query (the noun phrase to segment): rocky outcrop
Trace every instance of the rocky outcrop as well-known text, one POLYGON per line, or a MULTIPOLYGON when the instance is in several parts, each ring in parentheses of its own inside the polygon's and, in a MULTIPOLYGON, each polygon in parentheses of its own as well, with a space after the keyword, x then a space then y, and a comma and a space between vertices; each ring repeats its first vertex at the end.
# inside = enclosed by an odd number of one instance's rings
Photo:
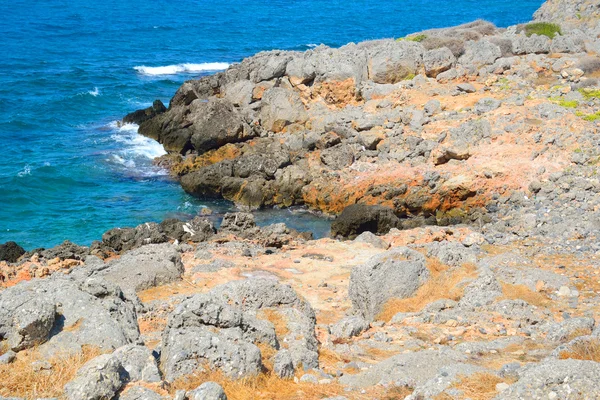
POLYGON ((91 360, 78 370, 74 379, 65 385, 65 394, 67 399, 72 400, 81 399, 100 400, 113 398, 117 392, 123 385, 125 372, 121 364, 118 359, 109 354, 105 354, 91 360))
POLYGON ((16 242, 10 241, 0 245, 0 261, 6 261, 12 263, 16 262, 24 253, 25 255, 25 250, 20 246, 16 242))
POLYGON ((331 228, 331 235, 334 237, 340 236, 346 238, 353 239, 364 232, 371 232, 377 234, 384 234, 388 232, 392 229, 400 226, 400 221, 391 208, 380 206, 370 206, 362 204, 357 204, 345 208, 342 212, 333 222, 331 228))
POLYGON ((215 288, 208 293, 196 295, 180 304, 170 315, 167 326, 163 334, 161 364, 167 380, 171 381, 181 376, 190 374, 204 368, 218 368, 228 376, 235 379, 259 374, 263 366, 261 352, 256 344, 260 343, 281 351, 286 348, 292 360, 294 368, 312 368, 318 366, 317 344, 315 334, 315 316, 311 306, 300 298, 290 287, 279 284, 274 280, 252 279, 243 281, 232 282, 215 288), (288 334, 279 338, 272 323, 267 320, 258 319, 256 312, 271 310, 285 320, 288 334))
POLYGON ((20 350, 41 344, 40 348, 46 354, 66 354, 80 352, 82 346, 88 345, 106 349, 114 349, 130 343, 136 343, 139 339, 139 330, 136 318, 135 300, 126 297, 120 288, 101 278, 76 279, 58 274, 46 279, 35 279, 28 282, 23 282, 0 292, 0 338, 7 339, 10 346, 16 350, 20 350))
POLYGON ((371 259, 367 263, 353 268, 350 280, 349 293, 354 310, 367 321, 372 321, 382 309, 388 300, 395 298, 406 298, 412 296, 417 290, 429 277, 429 272, 426 266, 424 257, 416 251, 405 248, 395 248, 371 259))

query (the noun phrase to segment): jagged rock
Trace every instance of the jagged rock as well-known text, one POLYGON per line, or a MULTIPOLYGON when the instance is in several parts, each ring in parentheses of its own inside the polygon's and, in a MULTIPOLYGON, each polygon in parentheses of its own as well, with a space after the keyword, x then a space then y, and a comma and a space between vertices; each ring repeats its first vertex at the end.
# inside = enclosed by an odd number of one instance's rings
POLYGON ((154 117, 167 111, 167 109, 162 102, 163 101, 156 99, 150 107, 143 109, 138 110, 126 115, 123 119, 123 123, 133 123, 138 125, 154 117))
POLYGON ((539 399, 585 398, 590 399, 600 397, 600 388, 597 383, 600 379, 600 363, 592 361, 570 360, 560 360, 550 359, 539 363, 529 364, 518 371, 519 380, 495 398, 496 400, 539 399))
POLYGON ((336 338, 344 339, 348 339, 352 337, 360 335, 363 331, 367 330, 370 326, 369 322, 361 317, 357 316, 350 316, 352 317, 347 317, 330 326, 330 333, 336 338))
POLYGON ((135 386, 128 389, 124 392, 119 394, 117 400, 165 400, 161 395, 149 389, 142 386, 135 386))
POLYGON ((499 108, 501 106, 502 102, 499 100, 492 98, 484 98, 480 100, 475 104, 474 109, 475 113, 481 115, 481 114, 489 112, 499 108))
POLYGON ((97 274, 125 290, 139 291, 171 282, 180 279, 184 272, 184 268, 182 263, 180 254, 172 244, 165 243, 143 246, 126 253, 120 258, 109 263, 100 271, 97 274))
POLYGON ((381 310, 387 301, 393 298, 407 298, 414 294, 419 287, 429 278, 429 272, 425 265, 425 259, 420 253, 400 246, 372 258, 367 263, 353 268, 350 279, 349 294, 354 309, 367 321, 372 321, 381 310))
POLYGON ((188 400, 227 400, 227 397, 222 387, 218 383, 214 382, 205 382, 197 388, 187 393, 188 400))
POLYGON ((549 53, 551 46, 551 40, 547 37, 534 34, 533 36, 518 35, 512 38, 512 52, 517 55, 528 54, 536 54, 549 53))
POLYGON ((348 146, 344 144, 340 144, 333 147, 323 150, 320 158, 323 163, 329 167, 334 170, 339 170, 345 168, 353 163, 355 158, 352 149, 348 146))
POLYGON ((383 84, 388 83, 393 84, 405 79, 410 76, 415 74, 423 62, 424 47, 419 43, 408 41, 379 41, 367 46, 369 78, 376 83, 383 84))
POLYGON ((344 375, 338 381, 343 385, 362 388, 384 384, 382 385, 392 384, 396 386, 405 386, 414 387, 422 384, 436 376, 439 370, 449 365, 453 365, 459 368, 466 361, 466 357, 458 352, 445 349, 441 351, 433 350, 428 350, 395 355, 373 366, 367 370, 354 375, 344 375))
POLYGON ((479 68, 480 66, 493 64, 496 60, 502 56, 502 52, 498 46, 486 39, 484 39, 477 41, 470 41, 465 44, 465 54, 458 59, 459 63, 468 68, 479 68))
POLYGON ((489 305, 496 299, 502 296, 502 288, 492 272, 488 270, 483 270, 475 281, 474 281, 465 288, 463 295, 459 303, 460 306, 468 309, 473 309, 489 305))
MULTIPOLYGON (((14 322, 19 310, 27 310, 27 303, 35 304, 46 303, 50 305, 45 315, 50 318, 50 310, 54 305, 56 311, 50 335, 45 337, 46 342, 39 347, 42 354, 70 354, 80 352, 81 346, 89 345, 105 349, 114 349, 130 343, 136 343, 139 339, 139 330, 135 308, 135 301, 125 296, 119 288, 101 278, 71 277, 60 274, 44 279, 36 279, 26 282, 22 282, 12 287, 0 292, 0 337, 8 337, 20 327, 14 322)), ((45 317, 39 322, 32 321, 37 333, 46 332, 46 326, 50 321, 45 317), (38 326, 45 329, 37 330, 38 326)))
POLYGON ((442 47, 442 48, 430 50, 424 53, 423 57, 423 61, 426 75, 434 78, 441 73, 448 70, 453 66, 456 61, 455 57, 451 50, 446 47, 442 47))
POLYGON ((302 124, 308 120, 308 116, 299 95, 295 91, 279 87, 273 87, 265 92, 262 99, 262 104, 260 113, 262 126, 266 129, 275 132, 280 132, 288 125, 295 123, 302 124))
POLYGON ((400 221, 391 208, 380 206, 372 206, 361 204, 347 206, 338 217, 333 222, 331 226, 331 233, 332 237, 340 236, 346 238, 353 239, 363 232, 370 232, 378 234, 385 234, 391 229, 400 226, 400 221))
POLYGON ((126 372, 129 381, 161 382, 161 378, 156 359, 150 350, 144 346, 136 345, 127 345, 117 349, 112 355, 117 358, 126 372))
POLYGON ((220 228, 219 229, 221 232, 242 233, 256 227, 254 216, 250 213, 226 213, 223 217, 220 228))
POLYGON ((371 245, 376 248, 384 249, 388 249, 390 245, 385 241, 379 237, 369 231, 365 231, 356 237, 354 241, 358 243, 367 243, 371 245))
POLYGON ((451 160, 459 160, 461 161, 469 159, 471 155, 468 145, 460 145, 462 146, 451 147, 447 147, 435 150, 432 154, 434 165, 442 165, 447 163, 451 160))
POLYGON ((89 248, 84 246, 79 246, 67 240, 61 244, 52 248, 43 251, 39 254, 48 260, 53 259, 58 257, 60 260, 69 259, 83 260, 86 256, 90 254, 89 248))
POLYGON ((282 349, 277 352, 274 358, 273 365, 273 371, 281 378, 285 379, 289 379, 293 377, 295 372, 294 365, 291 353, 286 349, 282 349))
POLYGON ((95 400, 112 399, 125 382, 126 373, 117 358, 109 354, 105 354, 97 357, 88 362, 78 370, 75 378, 66 384, 64 389, 66 398, 70 400, 79 400, 83 399, 90 400, 95 400))
POLYGON ((23 248, 13 241, 10 241, 0 245, 0 261, 6 261, 10 263, 16 262, 25 252, 23 248))
POLYGON ((12 350, 17 351, 23 350, 43 343, 47 341, 55 321, 56 313, 56 309, 55 305, 41 299, 34 298, 15 309, 12 315, 12 325, 11 330, 7 337, 8 345, 12 350))
POLYGON ((167 237, 180 242, 191 241, 196 243, 206 241, 215 234, 215 229, 212 223, 208 220, 197 216, 191 220, 186 222, 176 219, 169 219, 165 220, 160 223, 160 228, 167 237))
POLYGON ((102 236, 102 244, 113 251, 118 252, 126 251, 148 244, 165 243, 168 239, 161 230, 159 225, 155 223, 145 223, 133 228, 115 228, 105 232, 102 236))
POLYGON ((579 317, 581 318, 569 318, 560 323, 552 324, 548 329, 546 338, 551 341, 556 342, 561 342, 572 339, 577 335, 582 336, 591 334, 593 332, 595 324, 595 320, 592 318, 579 317))
POLYGON ((475 250, 467 248, 462 244, 454 242, 434 242, 427 245, 427 256, 432 257, 436 257, 444 264, 455 267, 460 267, 467 263, 476 263, 477 259, 477 253, 475 250))

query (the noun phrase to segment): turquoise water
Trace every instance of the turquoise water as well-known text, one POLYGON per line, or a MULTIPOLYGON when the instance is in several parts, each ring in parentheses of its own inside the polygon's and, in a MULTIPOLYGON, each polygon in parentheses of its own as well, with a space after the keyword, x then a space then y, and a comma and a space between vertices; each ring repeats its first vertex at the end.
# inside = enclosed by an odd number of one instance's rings
MULTIPOLYGON (((501 2, 484 0, 425 1, 254 0, 192 1, 38 0, 0 1, 0 136, 3 152, 0 162, 0 242, 15 240, 26 248, 54 246, 66 239, 85 245, 99 238, 103 232, 116 226, 133 226, 146 221, 158 221, 171 216, 185 217, 195 214, 203 205, 223 211, 228 204, 192 199, 162 171, 151 164, 153 158, 163 153, 161 146, 136 134, 134 127, 117 128, 115 122, 128 112, 147 106, 157 97, 167 103, 182 81, 206 74, 262 50, 277 49, 305 50, 321 43, 333 46, 370 39, 401 36, 422 29, 453 25, 481 18, 505 26, 529 20, 542 1, 501 2)), ((284 221, 293 226, 312 229, 319 236, 327 233, 327 223, 304 213, 279 212, 259 214, 260 223, 284 221)))

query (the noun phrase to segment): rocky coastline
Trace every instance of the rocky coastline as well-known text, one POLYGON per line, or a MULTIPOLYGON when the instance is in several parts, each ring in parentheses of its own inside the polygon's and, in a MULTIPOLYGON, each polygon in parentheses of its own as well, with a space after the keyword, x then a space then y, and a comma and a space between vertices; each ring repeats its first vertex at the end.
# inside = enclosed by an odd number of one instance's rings
POLYGON ((201 214, 188 221, 172 220, 110 230, 89 247, 67 242, 53 248, 27 251, 12 241, 0 246, 0 399, 222 400, 227 399, 599 399, 600 393, 600 181, 598 177, 600 109, 600 7, 584 0, 550 0, 543 4, 531 23, 501 29, 485 21, 415 33, 403 38, 352 43, 337 49, 320 46, 307 52, 269 51, 250 57, 220 73, 183 83, 167 107, 161 101, 125 116, 122 123, 137 123, 141 134, 159 141, 169 153, 157 160, 194 196, 230 200, 241 209, 219 219, 201 214), (331 238, 315 239, 281 224, 258 227, 251 211, 264 208, 301 206, 332 217, 331 238))

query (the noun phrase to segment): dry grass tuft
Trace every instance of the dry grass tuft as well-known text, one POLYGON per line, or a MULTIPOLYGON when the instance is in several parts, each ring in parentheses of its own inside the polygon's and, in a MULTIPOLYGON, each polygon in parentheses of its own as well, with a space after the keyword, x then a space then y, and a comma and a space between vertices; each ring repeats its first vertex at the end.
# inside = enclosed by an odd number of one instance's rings
POLYGON ((550 301, 551 300, 541 293, 535 292, 530 289, 524 285, 516 285, 504 283, 501 283, 503 295, 503 299, 512 300, 519 299, 523 300, 532 305, 540 307, 545 307, 549 305, 550 301))
POLYGON ((591 340, 577 342, 571 346, 568 350, 561 352, 559 356, 560 359, 567 359, 588 360, 598 362, 600 362, 600 339, 589 339, 591 340))
MULTIPOLYGON (((472 400, 486 400, 491 399, 497 396, 496 385, 506 381, 495 375, 483 372, 479 372, 466 377, 462 377, 459 381, 452 385, 452 387, 461 390, 464 394, 464 398, 468 398, 472 400)), ((450 397, 438 396, 435 400, 444 400, 450 397)))
POLYGON ((8 351, 8 346, 6 341, 1 341, 0 344, 0 356, 4 354, 8 351))
POLYGON ((405 386, 396 386, 387 391, 385 395, 382 399, 383 400, 401 400, 410 395, 413 391, 409 388, 405 386))
POLYGON ((462 296, 464 288, 459 285, 463 280, 477 277, 476 266, 472 264, 465 264, 458 268, 452 268, 443 264, 437 258, 433 258, 428 260, 427 266, 431 274, 430 279, 422 286, 418 290, 414 296, 406 299, 392 299, 386 303, 377 318, 386 322, 390 321, 395 314, 399 312, 416 312, 420 311, 427 305, 437 300, 446 299, 459 300, 462 296))
POLYGON ((338 368, 338 363, 347 363, 351 362, 351 358, 346 358, 334 351, 326 348, 319 348, 319 363, 322 367, 336 369, 334 368, 338 368))
POLYGON ((274 309, 265 308, 260 310, 257 314, 258 318, 271 322, 274 326, 276 334, 278 338, 282 338, 289 334, 289 330, 287 326, 287 322, 285 318, 281 313, 274 309))
POLYGON ((232 380, 223 375, 221 371, 207 371, 187 376, 179 379, 174 382, 169 389, 172 394, 177 390, 193 390, 203 383, 209 381, 213 381, 219 383, 223 388, 229 400, 285 399, 294 400, 315 400, 327 397, 332 397, 344 393, 342 387, 336 383, 326 384, 296 383, 292 380, 285 380, 278 377, 270 371, 257 376, 236 380, 232 380))
POLYGON ((60 397, 63 392, 64 385, 72 379, 83 364, 103 353, 99 348, 84 347, 82 353, 69 357, 57 357, 47 360, 52 365, 52 369, 46 373, 46 371, 35 371, 32 365, 33 362, 43 360, 40 354, 35 350, 31 350, 20 352, 17 358, 13 363, 6 365, 0 365, 0 396, 10 397, 12 396, 28 398, 49 397, 60 397))

